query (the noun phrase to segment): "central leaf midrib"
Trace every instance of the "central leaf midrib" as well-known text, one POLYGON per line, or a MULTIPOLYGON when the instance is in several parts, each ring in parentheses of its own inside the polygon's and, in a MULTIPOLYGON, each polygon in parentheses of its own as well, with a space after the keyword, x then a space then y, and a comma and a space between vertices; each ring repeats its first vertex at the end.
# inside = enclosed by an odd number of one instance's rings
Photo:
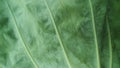
POLYGON ((52 22, 57 36, 59 42, 62 49, 67 63, 69 68, 72 68, 70 64, 70 62, 67 55, 65 50, 64 45, 61 39, 60 34, 57 27, 52 13, 48 5, 46 0, 44 0, 44 2, 46 6, 50 16, 52 22))
POLYGON ((91 16, 93 28, 94 39, 95 47, 96 45, 96 50, 97 62, 98 67, 96 68, 101 68, 100 65, 100 63, 99 52, 98 45, 97 36, 95 24, 94 14, 93 9, 92 2, 93 1, 89 0, 90 9, 91 13, 91 16))

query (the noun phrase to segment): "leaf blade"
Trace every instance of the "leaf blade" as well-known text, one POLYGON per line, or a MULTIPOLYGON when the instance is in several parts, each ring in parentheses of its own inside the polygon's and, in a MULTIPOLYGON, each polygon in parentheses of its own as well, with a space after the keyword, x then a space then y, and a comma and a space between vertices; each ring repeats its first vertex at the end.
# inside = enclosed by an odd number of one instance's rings
POLYGON ((96 48, 97 61, 98 68, 102 68, 100 66, 100 64, 99 51, 98 47, 97 36, 95 24, 94 14, 93 9, 92 2, 93 1, 89 0, 90 9, 91 13, 91 16, 93 28, 94 40, 96 48))
POLYGON ((29 49, 27 46, 27 45, 24 40, 20 31, 18 27, 16 18, 8 2, 6 0, 5 2, 6 4, 9 10, 9 11, 13 18, 15 26, 17 30, 18 34, 20 38, 23 43, 24 46, 22 47, 24 47, 27 54, 31 61, 35 67, 35 68, 39 68, 37 64, 33 58, 29 49))
POLYGON ((59 33, 57 26, 56 26, 54 18, 50 9, 48 5, 46 0, 44 0, 44 2, 47 8, 51 18, 55 31, 57 35, 57 37, 59 41, 60 45, 62 49, 67 63, 69 68, 72 68, 70 64, 70 62, 67 56, 64 46, 59 33))

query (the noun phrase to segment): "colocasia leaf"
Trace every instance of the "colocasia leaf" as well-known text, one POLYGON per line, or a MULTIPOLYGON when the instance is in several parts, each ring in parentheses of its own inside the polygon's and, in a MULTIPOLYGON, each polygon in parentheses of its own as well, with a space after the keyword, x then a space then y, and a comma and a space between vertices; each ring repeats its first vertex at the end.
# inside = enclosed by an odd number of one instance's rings
POLYGON ((120 54, 119 56, 120 50, 120 23, 119 25, 120 19, 120 13, 119 15, 120 9, 120 1, 118 0, 0 0, 0 68, 120 68, 120 54))

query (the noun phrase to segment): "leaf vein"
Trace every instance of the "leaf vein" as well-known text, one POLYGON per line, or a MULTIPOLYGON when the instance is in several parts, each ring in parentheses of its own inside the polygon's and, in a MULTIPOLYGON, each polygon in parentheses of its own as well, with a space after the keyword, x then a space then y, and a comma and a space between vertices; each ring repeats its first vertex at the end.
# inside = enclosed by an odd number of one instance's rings
POLYGON ((91 16, 93 28, 94 40, 96 48, 97 61, 98 68, 102 68, 100 66, 100 64, 99 51, 98 47, 97 36, 95 24, 94 14, 93 9, 92 2, 93 1, 89 0, 90 9, 91 13, 91 16))
POLYGON ((28 45, 24 42, 26 41, 24 40, 22 35, 18 27, 16 18, 10 6, 7 1, 5 2, 9 10, 9 11, 13 18, 14 22, 16 28, 20 39, 23 43, 23 45, 28 56, 35 67, 35 68, 39 68, 37 64, 33 58, 33 57, 29 49, 30 48, 26 46, 28 45))
POLYGON ((44 0, 44 2, 47 8, 51 18, 55 31, 59 42, 62 49, 67 63, 69 68, 72 68, 70 64, 70 62, 67 55, 65 50, 64 45, 61 39, 60 34, 56 25, 55 22, 53 15, 48 5, 46 0, 44 0))
POLYGON ((110 27, 108 22, 108 18, 106 21, 107 22, 107 26, 108 36, 109 47, 110 51, 109 49, 110 55, 110 59, 109 64, 110 64, 109 68, 112 68, 112 43, 111 38, 110 27))

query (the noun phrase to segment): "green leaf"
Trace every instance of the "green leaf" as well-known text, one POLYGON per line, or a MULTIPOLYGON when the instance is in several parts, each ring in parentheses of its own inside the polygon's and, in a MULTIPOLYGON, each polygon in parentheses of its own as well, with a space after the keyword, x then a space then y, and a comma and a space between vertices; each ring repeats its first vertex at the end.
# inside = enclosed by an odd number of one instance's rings
POLYGON ((22 42, 25 50, 32 63, 34 64, 35 68, 38 68, 37 63, 35 63, 35 61, 30 52, 29 48, 27 46, 26 42, 25 42, 23 37, 18 26, 16 18, 14 15, 14 14, 10 6, 7 2, 8 1, 5 2, 7 6, 12 17, 14 21, 14 24, 16 28, 16 30, 20 39, 22 42))
POLYGON ((119 23, 120 19, 119 21, 120 15, 119 17, 120 5, 119 7, 120 1, 118 0, 113 0, 115 1, 110 0, 109 2, 108 0, 108 12, 109 10, 108 15, 108 20, 111 34, 111 38, 112 46, 111 45, 112 51, 112 60, 111 64, 112 62, 112 67, 110 68, 119 68, 120 66, 120 59, 119 61, 120 54, 119 56, 120 50, 120 46, 118 45, 120 45, 119 41, 120 43, 120 38, 119 33, 120 35, 120 29, 119 31, 120 28, 120 24, 119 23))
POLYGON ((119 5, 120 1, 116 0, 83 0, 0 0, 0 54, 0 68, 119 68, 120 66, 119 58, 120 40, 119 33, 120 35, 119 26, 119 9, 120 9, 119 5))

